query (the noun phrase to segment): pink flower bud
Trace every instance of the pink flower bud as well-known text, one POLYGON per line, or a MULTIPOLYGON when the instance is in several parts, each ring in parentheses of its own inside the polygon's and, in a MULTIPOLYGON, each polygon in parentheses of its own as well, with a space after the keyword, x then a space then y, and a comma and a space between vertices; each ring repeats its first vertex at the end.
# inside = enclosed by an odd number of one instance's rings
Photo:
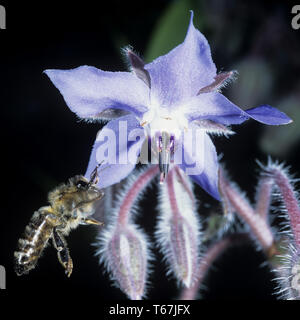
POLYGON ((283 205, 281 211, 285 214, 288 228, 284 231, 280 231, 283 233, 288 234, 287 240, 288 244, 281 247, 283 254, 279 256, 280 260, 279 266, 275 268, 274 272, 278 275, 276 279, 279 284, 279 289, 277 292, 283 299, 294 300, 300 300, 300 212, 299 201, 294 184, 295 181, 289 175, 288 169, 276 162, 269 161, 268 165, 264 167, 261 165, 264 171, 262 181, 260 185, 261 193, 265 193, 267 197, 263 195, 259 197, 259 200, 257 208, 262 208, 261 212, 263 213, 269 205, 270 201, 268 199, 273 187, 275 188, 283 205))
POLYGON ((145 295, 145 287, 147 272, 147 259, 148 255, 146 247, 146 242, 145 235, 132 224, 128 224, 124 225, 120 224, 105 232, 102 238, 102 250, 100 248, 101 260, 105 265, 110 273, 111 277, 125 294, 127 294, 130 299, 135 300, 139 300, 145 295))
POLYGON ((156 234, 156 238, 169 266, 170 272, 187 287, 191 286, 196 277, 199 257, 199 237, 200 239, 199 223, 195 206, 195 200, 191 196, 191 185, 187 178, 182 175, 174 169, 169 172, 165 185, 161 185, 162 194, 160 198, 160 220, 157 227, 156 234))

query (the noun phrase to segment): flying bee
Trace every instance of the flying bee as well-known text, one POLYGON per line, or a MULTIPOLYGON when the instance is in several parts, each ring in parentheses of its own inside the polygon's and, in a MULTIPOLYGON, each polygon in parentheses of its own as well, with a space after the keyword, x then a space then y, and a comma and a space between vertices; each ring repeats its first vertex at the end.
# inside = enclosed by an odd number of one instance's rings
POLYGON ((42 207, 34 213, 29 223, 25 229, 24 237, 18 240, 18 250, 14 253, 15 261, 15 270, 18 275, 22 275, 27 273, 36 266, 37 262, 48 243, 50 237, 53 245, 57 251, 58 259, 64 268, 67 276, 70 277, 73 268, 73 264, 65 238, 72 229, 76 229, 80 225, 102 225, 104 224, 90 217, 95 212, 95 203, 104 196, 103 191, 96 186, 98 182, 98 165, 92 173, 89 181, 81 175, 77 175, 69 179, 68 183, 58 186, 48 194, 48 200, 51 205, 42 207))

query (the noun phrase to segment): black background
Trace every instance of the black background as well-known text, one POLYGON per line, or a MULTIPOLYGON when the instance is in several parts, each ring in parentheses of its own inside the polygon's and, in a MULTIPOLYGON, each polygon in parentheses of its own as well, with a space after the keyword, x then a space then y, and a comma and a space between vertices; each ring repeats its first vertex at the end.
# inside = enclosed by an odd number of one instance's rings
MULTIPOLYGON (((126 70, 116 43, 119 36, 126 35, 128 42, 141 54, 145 51, 153 29, 161 15, 165 12, 172 1, 162 0, 136 4, 113 1, 105 2, 72 2, 67 6, 49 0, 39 4, 26 2, 17 4, 1 2, 7 9, 7 30, 0 30, 0 68, 1 146, 2 173, 1 183, 0 264, 5 266, 7 274, 7 291, 12 293, 33 291, 41 293, 48 292, 78 291, 87 295, 91 293, 104 300, 125 299, 125 295, 112 286, 103 267, 99 265, 92 246, 97 230, 91 227, 81 227, 69 236, 68 241, 74 262, 74 270, 71 278, 67 279, 57 260, 55 250, 48 248, 36 269, 27 276, 17 277, 13 271, 13 252, 26 224, 35 210, 46 204, 48 191, 59 183, 74 175, 85 171, 95 136, 100 125, 79 122, 75 115, 68 109, 58 91, 42 72, 48 68, 67 69, 86 64, 110 71, 126 70)), ((267 267, 260 266, 264 259, 263 255, 250 243, 229 250, 217 262, 205 282, 207 290, 202 292, 205 299, 276 299, 273 294, 275 286, 267 267)), ((267 157, 258 147, 257 139, 263 127, 253 121, 234 129, 238 134, 230 140, 215 141, 219 152, 224 154, 224 160, 231 175, 242 188, 247 191, 252 200, 257 176, 256 158, 266 161, 267 157)), ((277 11, 288 31, 290 37, 299 44, 300 30, 296 31, 290 27, 292 3, 280 1, 247 1, 242 13, 237 1, 229 1, 233 14, 247 16, 245 33, 253 42, 253 36, 264 24, 266 17, 277 11)), ((152 299, 176 298, 178 294, 175 281, 165 277, 165 267, 161 255, 157 252, 157 260, 154 265, 148 297, 152 299)), ((155 221, 155 212, 149 210, 156 205, 156 190, 154 186, 147 194, 141 205, 143 211, 138 221, 144 224, 148 232, 152 232, 155 221)), ((283 58, 285 67, 280 69, 282 82, 280 88, 284 94, 299 75, 300 67, 283 58)), ((215 51, 212 47, 214 61, 225 70, 230 64, 227 57, 223 55, 220 45, 215 51)), ((293 167, 293 172, 299 172, 299 145, 284 160, 293 167)), ((210 206, 218 205, 199 189, 199 197, 210 206)), ((238 53, 239 57, 247 54, 248 47, 246 38, 238 53)), ((277 51, 287 52, 290 48, 284 43, 277 51)), ((266 52, 262 59, 269 59, 275 52, 266 52)), ((184 13, 188 21, 190 13, 184 13)), ((229 26, 227 32, 234 32, 229 26)))

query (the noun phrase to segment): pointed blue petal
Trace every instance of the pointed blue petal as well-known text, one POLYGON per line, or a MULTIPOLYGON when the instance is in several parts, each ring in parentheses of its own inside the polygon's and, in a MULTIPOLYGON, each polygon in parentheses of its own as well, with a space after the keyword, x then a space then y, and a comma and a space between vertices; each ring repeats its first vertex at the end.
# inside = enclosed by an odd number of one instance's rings
POLYGON ((145 65, 145 69, 149 72, 151 80, 151 98, 163 106, 169 107, 185 99, 196 95, 200 88, 204 87, 212 83, 216 74, 216 67, 212 60, 210 48, 206 38, 193 26, 193 13, 191 13, 190 24, 184 42, 165 55, 156 59, 151 63, 145 65))
POLYGON ((244 111, 234 104, 223 95, 217 92, 212 92, 208 93, 204 93, 193 97, 187 101, 184 105, 185 113, 190 121, 201 119, 206 119, 210 120, 227 125, 234 124, 239 124, 250 118, 249 115, 244 112, 244 111))
POLYGON ((191 175, 190 177, 208 193, 217 200, 221 200, 219 193, 218 184, 218 169, 219 169, 217 153, 214 145, 208 135, 205 135, 205 146, 204 150, 205 154, 204 171, 199 175, 191 175))
POLYGON ((270 125, 278 125, 287 124, 292 121, 287 115, 277 109, 267 105, 263 105, 255 108, 248 109, 244 111, 229 100, 222 94, 216 92, 204 93, 187 100, 183 105, 183 107, 186 111, 184 112, 190 121, 204 119, 210 120, 227 125, 236 124, 240 124, 251 118, 262 123, 270 125))
MULTIPOLYGON (((218 159, 216 150, 214 145, 209 136, 203 130, 198 128, 194 126, 190 126, 189 130, 193 130, 193 138, 183 139, 181 136, 179 143, 183 143, 183 161, 179 165, 190 177, 207 192, 216 199, 220 201, 220 197, 218 189, 218 159), (194 165, 190 164, 194 163, 194 165)), ((175 160, 179 163, 178 158, 175 160)), ((175 155, 176 158, 176 152, 175 155)))
POLYGON ((77 68, 68 70, 46 70, 44 71, 63 96, 69 108, 81 118, 101 118, 101 113, 108 109, 117 109, 124 110, 128 112, 132 112, 140 117, 147 109, 149 94, 149 88, 139 79, 134 74, 127 72, 108 72, 89 66, 82 66, 77 68))
POLYGON ((130 174, 135 167, 137 159, 143 143, 145 139, 144 130, 133 115, 128 115, 111 121, 99 131, 93 147, 88 166, 85 176, 89 179, 90 175, 98 164, 105 160, 98 170, 99 180, 98 187, 104 188, 119 182, 130 174))
POLYGON ((262 123, 270 125, 280 125, 287 124, 292 122, 292 119, 290 118, 284 113, 275 108, 272 107, 268 105, 262 105, 255 108, 253 108, 245 110, 246 113, 253 119, 262 123))

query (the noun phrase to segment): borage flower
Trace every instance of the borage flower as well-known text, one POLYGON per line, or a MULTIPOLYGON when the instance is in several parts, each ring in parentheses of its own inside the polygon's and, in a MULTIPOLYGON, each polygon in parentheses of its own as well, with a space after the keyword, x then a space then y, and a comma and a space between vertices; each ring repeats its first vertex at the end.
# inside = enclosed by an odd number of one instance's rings
POLYGON ((278 125, 290 123, 291 119, 277 109, 264 105, 254 108, 243 110, 228 100, 219 90, 234 76, 234 72, 217 73, 216 67, 212 59, 210 48, 206 39, 193 25, 193 13, 191 13, 190 23, 184 42, 165 55, 158 58, 146 65, 129 47, 124 50, 131 66, 131 72, 106 72, 90 66, 83 66, 69 70, 46 70, 45 72, 60 91, 70 109, 81 118, 92 120, 97 119, 104 119, 109 121, 99 134, 93 149, 86 175, 90 173, 101 160, 97 151, 103 144, 107 135, 105 129, 114 132, 116 149, 114 159, 118 160, 113 165, 109 164, 104 165, 99 183, 99 187, 106 187, 118 182, 127 176, 134 169, 138 156, 138 152, 142 147, 143 141, 147 138, 154 140, 158 148, 158 156, 162 180, 168 172, 170 160, 174 160, 175 146, 181 145, 185 157, 178 162, 179 166, 197 183, 216 199, 220 199, 218 189, 218 168, 217 153, 208 133, 228 134, 233 133, 226 126, 240 123, 251 118, 267 125, 278 125), (128 139, 130 133, 136 129, 140 129, 139 139, 128 139), (197 138, 185 139, 183 134, 197 131, 197 138), (127 137, 120 133, 120 124, 126 122, 126 131, 127 137), (127 157, 129 150, 135 161, 118 161, 127 157), (188 170, 192 163, 197 170, 188 170), (194 157, 195 149, 198 156, 194 157), (124 138, 126 143, 121 145, 124 138))

